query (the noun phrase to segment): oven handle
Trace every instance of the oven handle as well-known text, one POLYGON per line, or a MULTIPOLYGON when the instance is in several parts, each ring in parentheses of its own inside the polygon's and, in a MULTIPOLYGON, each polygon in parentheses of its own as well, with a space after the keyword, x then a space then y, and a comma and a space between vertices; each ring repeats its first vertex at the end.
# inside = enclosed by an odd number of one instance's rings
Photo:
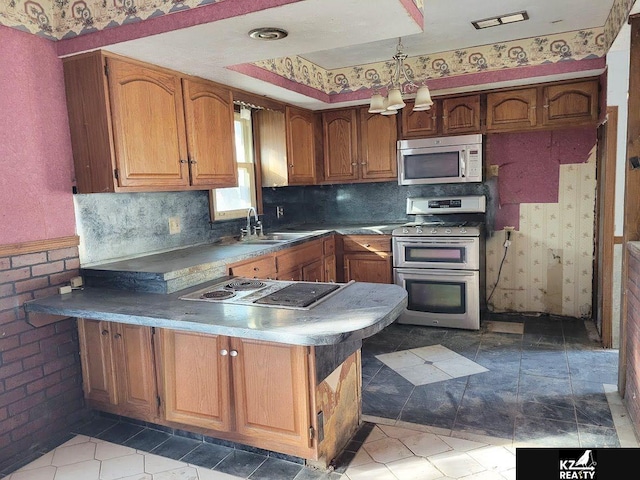
POLYGON ((403 238, 394 238, 395 242, 400 245, 415 245, 420 246, 432 244, 462 245, 471 244, 475 243, 474 236, 468 240, 435 240, 427 237, 411 238, 405 237, 403 238))
POLYGON ((478 270, 446 270, 426 268, 422 269, 415 269, 397 268, 392 269, 399 274, 420 275, 433 275, 462 276, 473 276, 478 273, 478 270))

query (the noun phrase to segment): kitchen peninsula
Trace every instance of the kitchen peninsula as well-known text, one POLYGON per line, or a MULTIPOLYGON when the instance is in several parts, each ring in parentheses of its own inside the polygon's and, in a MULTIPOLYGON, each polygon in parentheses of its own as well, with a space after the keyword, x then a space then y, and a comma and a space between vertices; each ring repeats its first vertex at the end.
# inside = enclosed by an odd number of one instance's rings
MULTIPOLYGON (((38 299, 25 305, 29 317, 78 317, 85 397, 88 404, 97 410, 304 458, 310 464, 325 468, 340 453, 359 425, 361 413, 361 375, 360 350, 362 339, 375 334, 394 321, 407 305, 407 292, 398 285, 350 282, 309 308, 298 309, 219 302, 187 301, 180 297, 237 277, 224 276, 170 293, 135 291, 130 283, 127 289, 88 286, 80 291, 38 299)), ((216 270, 218 262, 232 263, 313 239, 325 232, 291 242, 253 247, 246 244, 223 245, 194 248, 190 256, 187 248, 178 254, 183 260, 173 273, 164 272, 163 277, 174 277, 179 270, 187 278, 195 272, 216 270), (225 251, 226 260, 210 258, 223 255, 225 251), (196 257, 201 265, 192 264, 196 257), (190 268, 183 263, 189 258, 190 268)), ((136 259, 133 264, 140 265, 144 260, 136 259)))

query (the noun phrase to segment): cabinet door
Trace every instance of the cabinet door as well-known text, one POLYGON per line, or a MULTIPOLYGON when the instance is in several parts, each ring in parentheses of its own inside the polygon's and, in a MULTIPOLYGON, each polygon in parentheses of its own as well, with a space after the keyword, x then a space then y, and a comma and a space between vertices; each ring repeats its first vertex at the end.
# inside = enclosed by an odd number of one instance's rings
POLYGON ((116 370, 113 360, 111 345, 111 338, 115 331, 115 324, 79 318, 78 323, 80 353, 82 369, 84 394, 87 399, 99 403, 115 405, 117 401, 116 380, 115 374, 116 370))
POLYGON ((269 187, 288 186, 289 182, 288 178, 285 112, 265 109, 254 112, 255 125, 257 130, 260 158, 260 168, 262 175, 262 187, 269 187))
POLYGON ((323 281, 324 271, 324 263, 322 259, 318 259, 318 260, 303 266, 301 270, 302 277, 302 281, 317 282, 323 281))
POLYGON ((337 282, 337 273, 336 256, 334 254, 324 257, 324 273, 323 282, 337 282))
POLYGON ((574 83, 548 86, 544 88, 544 101, 542 119, 544 125, 563 125, 596 122, 598 117, 598 85, 597 81, 586 81, 574 83))
POLYGON ((302 281, 303 279, 302 269, 299 267, 295 267, 285 271, 278 272, 276 276, 277 280, 290 281, 302 281))
POLYGON ((361 179, 377 180, 397 180, 397 124, 396 115, 369 114, 368 107, 359 110, 360 120, 360 132, 358 150, 359 154, 361 179))
POLYGON ((285 111, 287 132, 287 155, 288 181, 289 185, 307 185, 316 183, 317 176, 316 169, 315 128, 315 120, 313 112, 287 107, 285 111))
POLYGON ((442 100, 443 114, 443 126, 442 130, 444 134, 473 133, 480 133, 480 95, 471 95, 461 97, 449 98, 442 100))
POLYGON ((234 133, 234 120, 233 99, 231 91, 208 82, 189 79, 183 79, 185 113, 191 184, 197 186, 206 186, 210 188, 230 187, 237 186, 237 168, 235 156, 234 133))
POLYGON ((324 170, 325 180, 329 182, 345 182, 357 180, 359 176, 358 166, 356 109, 350 109, 322 113, 324 152, 324 170))
POLYGON ((440 102, 436 100, 429 110, 412 112, 414 102, 406 102, 406 106, 401 111, 401 133, 403 139, 410 138, 420 138, 424 137, 435 136, 439 134, 437 118, 440 116, 440 111, 441 107, 440 102))
POLYGON ((520 90, 491 93, 487 94, 487 102, 486 119, 487 131, 501 131, 534 127, 536 123, 537 88, 529 88, 520 90))
POLYGON ((384 283, 392 283, 392 264, 390 254, 379 252, 381 253, 344 253, 345 283, 352 280, 361 282, 384 283))
POLYGON ((239 433, 274 444, 297 446, 305 447, 309 446, 309 431, 310 425, 307 347, 273 343, 247 339, 232 338, 230 352, 235 396, 236 418, 236 429, 239 433))
POLYGON ((221 431, 228 431, 231 427, 231 417, 229 371, 229 342, 228 337, 162 329, 161 338, 162 379, 164 387, 164 407, 166 420, 221 431))
POLYGON ((115 324, 115 333, 112 341, 116 367, 116 372, 119 389, 118 397, 119 411, 124 415, 142 419, 156 417, 158 409, 158 400, 156 384, 155 366, 152 343, 152 332, 151 327, 123 324, 115 324))
POLYGON ((181 79, 169 73, 114 59, 107 58, 112 124, 118 172, 118 182, 120 186, 180 187, 189 184, 181 79))
POLYGON ((266 279, 271 278, 275 278, 276 274, 276 263, 274 255, 265 255, 248 261, 235 264, 229 266, 229 274, 231 275, 252 278, 266 279))

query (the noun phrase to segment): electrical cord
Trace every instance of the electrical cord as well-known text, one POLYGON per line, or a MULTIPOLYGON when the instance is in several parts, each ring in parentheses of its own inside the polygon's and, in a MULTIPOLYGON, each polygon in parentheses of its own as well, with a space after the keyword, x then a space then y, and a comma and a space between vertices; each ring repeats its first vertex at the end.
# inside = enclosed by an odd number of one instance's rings
POLYGON ((491 312, 494 306, 489 303, 495 291, 500 279, 502 270, 511 241, 511 231, 507 229, 506 233, 507 237, 504 243, 504 252, 503 257, 500 264, 497 278, 492 290, 489 296, 486 301, 488 308, 491 305, 491 312))

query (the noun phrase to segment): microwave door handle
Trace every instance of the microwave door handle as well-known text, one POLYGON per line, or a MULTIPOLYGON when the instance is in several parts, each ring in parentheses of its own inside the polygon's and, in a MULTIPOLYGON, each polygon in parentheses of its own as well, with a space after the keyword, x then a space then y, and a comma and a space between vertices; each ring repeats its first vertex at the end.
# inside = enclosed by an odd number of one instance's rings
POLYGON ((460 174, 461 178, 465 178, 466 176, 466 149, 465 151, 464 149, 460 151, 460 174))

